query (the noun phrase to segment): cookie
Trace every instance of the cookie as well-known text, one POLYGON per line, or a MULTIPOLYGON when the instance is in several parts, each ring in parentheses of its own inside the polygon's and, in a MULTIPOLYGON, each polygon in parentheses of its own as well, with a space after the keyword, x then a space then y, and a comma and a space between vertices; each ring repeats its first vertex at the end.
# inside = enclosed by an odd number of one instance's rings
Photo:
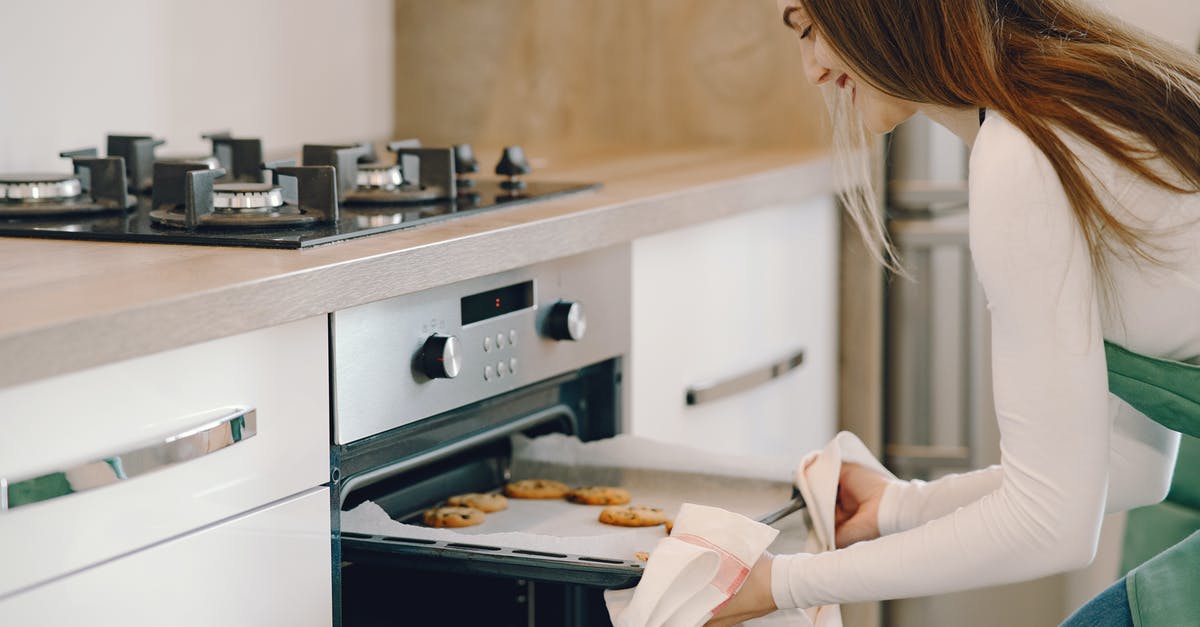
POLYGON ((635 553, 636 559, 644 562, 648 561, 649 553, 644 551, 639 551, 635 553))
POLYGON ((666 520, 664 524, 665 524, 665 530, 667 535, 670 535, 673 529, 673 524, 674 524, 672 520, 666 520))
POLYGON ((443 506, 430 509, 425 511, 423 520, 426 525, 432 527, 465 527, 478 525, 484 522, 486 518, 485 514, 477 509, 466 507, 443 506))
POLYGON ((643 506, 617 505, 607 507, 600 512, 599 522, 611 525, 630 527, 643 527, 664 524, 667 520, 665 512, 659 508, 643 506))
POLYGON ((508 507, 507 499, 504 495, 488 493, 468 493, 449 497, 445 503, 450 506, 474 508, 485 513, 491 513, 503 510, 508 507))
POLYGON ((507 484, 504 489, 506 496, 523 499, 553 499, 562 498, 569 490, 568 486, 558 481, 543 479, 526 479, 507 484))
POLYGON ((626 490, 618 487, 594 486, 575 488, 566 494, 566 499, 574 503, 590 505, 619 505, 629 503, 631 494, 626 490))

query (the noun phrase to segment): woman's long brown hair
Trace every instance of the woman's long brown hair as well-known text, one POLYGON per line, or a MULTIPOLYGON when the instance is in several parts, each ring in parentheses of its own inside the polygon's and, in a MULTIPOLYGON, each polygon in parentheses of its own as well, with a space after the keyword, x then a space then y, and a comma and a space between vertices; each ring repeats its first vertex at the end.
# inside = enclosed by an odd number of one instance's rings
POLYGON ((1085 176, 1082 164, 1055 130, 1063 130, 1097 147, 1118 163, 1159 186, 1182 193, 1200 193, 1200 58, 1071 0, 802 0, 815 27, 833 49, 876 88, 907 101, 954 107, 986 107, 1004 115, 1036 144, 1056 170, 1086 239, 1093 264, 1104 285, 1109 278, 1104 252, 1123 248, 1153 262, 1144 231, 1120 221, 1108 211, 1085 176), (1180 175, 1166 176, 1149 162, 1160 157, 1180 175))

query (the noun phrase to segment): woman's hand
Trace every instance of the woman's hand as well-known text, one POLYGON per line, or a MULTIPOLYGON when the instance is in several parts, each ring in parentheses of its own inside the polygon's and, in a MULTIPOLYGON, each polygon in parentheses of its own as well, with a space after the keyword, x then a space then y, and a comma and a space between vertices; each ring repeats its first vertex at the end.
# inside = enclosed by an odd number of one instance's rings
POLYGON ((843 463, 840 474, 835 515, 835 541, 839 549, 861 541, 879 538, 878 515, 879 505, 889 480, 883 475, 858 464, 843 463))
POLYGON ((751 619, 765 615, 777 610, 771 590, 771 572, 772 554, 764 552, 754 565, 741 588, 714 616, 704 627, 729 627, 751 619))

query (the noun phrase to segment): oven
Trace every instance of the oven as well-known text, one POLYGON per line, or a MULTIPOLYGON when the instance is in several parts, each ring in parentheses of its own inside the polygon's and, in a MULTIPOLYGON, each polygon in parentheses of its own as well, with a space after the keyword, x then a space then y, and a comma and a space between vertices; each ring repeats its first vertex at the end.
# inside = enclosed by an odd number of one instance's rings
POLYGON ((359 504, 369 500, 403 523, 455 493, 495 491, 509 478, 510 435, 560 432, 588 440, 611 437, 622 428, 622 364, 630 344, 630 249, 621 245, 339 311, 330 316, 332 432, 331 473, 335 625, 473 624, 506 625, 604 625, 609 623, 601 594, 604 588, 632 586, 640 575, 640 563, 475 544, 378 536, 342 529, 341 517, 359 504))

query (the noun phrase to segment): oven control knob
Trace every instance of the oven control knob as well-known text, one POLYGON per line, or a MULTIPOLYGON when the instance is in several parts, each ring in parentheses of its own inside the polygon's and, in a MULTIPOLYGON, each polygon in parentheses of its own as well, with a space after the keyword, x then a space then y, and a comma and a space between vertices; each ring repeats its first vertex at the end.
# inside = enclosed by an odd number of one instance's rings
POLYGON ((454 336, 435 334, 427 339, 423 346, 419 356, 419 361, 424 374, 431 379, 442 378, 455 378, 461 370, 461 348, 458 339, 454 336))
POLYGON ((560 301, 551 306, 546 319, 545 328, 547 335, 556 340, 565 340, 578 341, 584 337, 587 327, 587 322, 581 302, 560 301))

